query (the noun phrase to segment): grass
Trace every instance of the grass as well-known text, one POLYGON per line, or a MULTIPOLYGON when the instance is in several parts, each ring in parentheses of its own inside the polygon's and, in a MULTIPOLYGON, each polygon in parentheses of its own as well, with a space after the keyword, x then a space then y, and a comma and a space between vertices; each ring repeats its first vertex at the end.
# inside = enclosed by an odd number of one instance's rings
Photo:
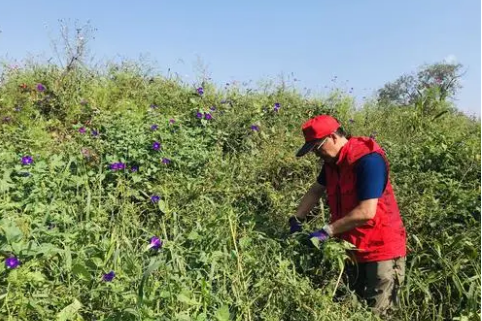
POLYGON ((175 79, 145 77, 139 68, 124 64, 104 70, 74 69, 68 73, 53 65, 35 65, 13 70, 5 68, 0 89, 1 128, 0 173, 0 250, 5 258, 13 255, 22 261, 16 270, 0 265, 0 312, 6 320, 377 320, 363 304, 358 303, 346 289, 343 273, 344 245, 333 240, 320 249, 306 247, 302 239, 312 230, 321 226, 330 213, 324 205, 317 209, 320 217, 309 224, 302 235, 288 236, 287 220, 320 169, 314 158, 296 159, 293 155, 302 142, 300 126, 307 118, 324 112, 338 117, 352 135, 373 135, 386 151, 391 165, 391 177, 408 234, 407 274, 400 308, 392 317, 398 320, 480 320, 480 121, 457 112, 447 103, 428 99, 435 107, 428 112, 420 104, 403 108, 366 103, 361 109, 354 109, 352 98, 339 90, 325 98, 308 98, 284 86, 247 90, 235 86, 222 90, 205 82, 203 96, 194 88, 175 79), (164 245, 157 251, 148 248, 151 236, 160 237, 164 245), (126 170, 112 171, 108 165, 119 162, 126 163, 126 170), (113 270, 116 277, 110 282, 102 281, 102 276, 113 270), (20 159, 27 154, 33 157, 33 164, 22 165, 20 159), (212 114, 212 120, 196 118, 196 112, 212 114), (162 143, 159 152, 151 149, 154 141, 162 143), (47 88, 42 93, 36 89, 39 82, 47 88), (160 202, 151 202, 152 195, 160 195, 160 202), (252 131, 251 125, 259 125, 259 131, 252 131), (436 118, 442 109, 449 111, 436 118))

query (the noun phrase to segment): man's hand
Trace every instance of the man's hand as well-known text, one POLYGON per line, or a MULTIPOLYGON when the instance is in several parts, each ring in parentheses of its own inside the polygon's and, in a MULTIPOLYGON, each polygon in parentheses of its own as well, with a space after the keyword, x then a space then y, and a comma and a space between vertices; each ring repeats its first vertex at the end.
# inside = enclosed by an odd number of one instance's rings
POLYGON ((309 237, 310 239, 314 237, 318 239, 320 242, 324 242, 325 241, 330 237, 327 232, 323 229, 321 229, 321 230, 310 233, 309 237))
POLYGON ((320 242, 323 242, 327 240, 332 236, 333 236, 332 230, 330 225, 325 225, 323 228, 323 229, 310 233, 309 238, 310 239, 314 237, 320 242))
POLYGON ((296 232, 301 232, 302 230, 302 221, 304 221, 305 220, 295 217, 297 216, 291 216, 289 220, 290 230, 290 234, 292 234, 296 232))

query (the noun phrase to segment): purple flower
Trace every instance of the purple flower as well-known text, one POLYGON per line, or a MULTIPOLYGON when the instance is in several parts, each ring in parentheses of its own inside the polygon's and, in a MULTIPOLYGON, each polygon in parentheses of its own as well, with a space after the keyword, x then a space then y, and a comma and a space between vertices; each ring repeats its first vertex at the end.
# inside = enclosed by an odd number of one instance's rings
POLYGON ((152 104, 151 103, 150 108, 154 109, 158 108, 158 106, 154 104, 152 104))
POLYGON ((124 163, 120 162, 118 163, 113 163, 110 165, 110 169, 114 171, 121 170, 125 169, 126 165, 124 163))
POLYGON ((80 129, 78 130, 80 134, 85 134, 86 132, 86 131, 85 127, 80 127, 82 128, 78 128, 80 129))
POLYGON ((203 117, 203 114, 201 112, 197 112, 196 114, 196 118, 200 118, 199 119, 203 117))
POLYGON ((170 119, 169 122, 170 124, 174 124, 175 122, 175 120, 174 119, 170 119))
POLYGON ((114 271, 110 271, 109 273, 103 275, 102 279, 106 282, 110 282, 114 279, 115 275, 114 271))
POLYGON ((156 203, 158 203, 160 200, 160 196, 156 195, 154 195, 150 197, 151 201, 151 202, 156 203))
POLYGON ((249 128, 251 128, 251 130, 255 131, 259 131, 260 129, 258 125, 253 125, 249 128))
POLYGON ((163 243, 158 237, 154 236, 150 239, 150 247, 153 249, 157 250, 161 248, 163 244, 163 243))
POLYGON ((139 167, 135 165, 131 167, 131 172, 137 172, 139 168, 139 167))
POLYGON ((162 158, 162 163, 164 164, 168 164, 172 161, 170 159, 166 158, 162 158))
POLYGON ((39 83, 36 87, 39 92, 41 92, 45 91, 46 88, 45 87, 43 84, 39 83))
POLYGON ((204 113, 204 116, 206 120, 211 120, 212 119, 212 115, 209 113, 204 113))
POLYGON ((228 101, 223 99, 223 101, 222 99, 220 103, 223 104, 227 103, 228 101))
POLYGON ((96 130, 92 130, 91 134, 92 132, 92 136, 96 136, 94 137, 98 136, 98 131, 96 130))
POLYGON ((5 260, 5 264, 6 268, 10 269, 14 269, 18 267, 20 265, 20 261, 15 257, 10 257, 5 260))
POLYGON ((33 162, 33 158, 32 157, 27 155, 28 156, 23 156, 21 160, 22 164, 24 165, 28 165, 32 163, 33 162))
POLYGON ((272 109, 276 112, 278 112, 281 106, 280 107, 280 103, 275 103, 274 105, 274 109, 272 109))
POLYGON ((211 106, 210 109, 212 111, 216 111, 216 107, 215 106, 211 106))
POLYGON ((201 97, 204 93, 204 91, 202 87, 198 87, 200 88, 197 88, 197 92, 201 97))
POLYGON ((154 131, 158 129, 158 125, 154 124, 149 128, 153 131, 154 131))
POLYGON ((152 145, 152 148, 157 151, 161 148, 161 144, 160 143, 156 141, 156 143, 155 141, 152 145))

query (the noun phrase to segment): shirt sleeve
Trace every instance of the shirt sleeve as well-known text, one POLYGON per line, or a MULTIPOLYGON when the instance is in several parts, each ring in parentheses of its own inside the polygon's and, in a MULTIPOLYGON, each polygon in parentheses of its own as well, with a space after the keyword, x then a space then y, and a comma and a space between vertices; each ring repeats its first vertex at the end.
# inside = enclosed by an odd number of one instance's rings
POLYGON ((326 187, 326 172, 324 164, 323 166, 320 173, 317 178, 317 182, 321 185, 326 187))
POLYGON ((357 163, 356 174, 357 172, 357 180, 356 185, 358 200, 364 200, 376 198, 380 198, 384 192, 387 182, 387 166, 382 156, 376 153, 371 153, 359 159, 357 163))

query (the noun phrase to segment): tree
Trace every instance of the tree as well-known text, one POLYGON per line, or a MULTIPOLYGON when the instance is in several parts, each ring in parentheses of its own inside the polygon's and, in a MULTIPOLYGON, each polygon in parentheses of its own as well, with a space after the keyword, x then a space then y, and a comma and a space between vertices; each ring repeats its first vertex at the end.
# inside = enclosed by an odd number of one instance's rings
POLYGON ((384 87, 378 90, 378 102, 385 104, 392 104, 402 106, 412 105, 419 100, 426 91, 437 89, 437 100, 444 101, 449 98, 453 98, 457 92, 457 90, 461 88, 460 81, 462 65, 458 63, 452 63, 442 62, 424 66, 415 74, 407 74, 400 76, 396 81, 385 84, 384 87))

